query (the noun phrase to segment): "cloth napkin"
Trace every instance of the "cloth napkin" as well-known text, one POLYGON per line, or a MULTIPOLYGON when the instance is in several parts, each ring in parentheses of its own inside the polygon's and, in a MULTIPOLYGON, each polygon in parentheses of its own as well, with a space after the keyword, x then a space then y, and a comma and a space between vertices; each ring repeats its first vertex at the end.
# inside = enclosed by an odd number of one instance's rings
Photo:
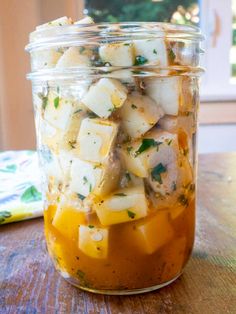
POLYGON ((34 151, 28 151, 10 151, 0 152, 0 224, 3 224, 16 221, 42 216, 43 212, 43 206, 41 190, 40 175, 37 153, 34 151))

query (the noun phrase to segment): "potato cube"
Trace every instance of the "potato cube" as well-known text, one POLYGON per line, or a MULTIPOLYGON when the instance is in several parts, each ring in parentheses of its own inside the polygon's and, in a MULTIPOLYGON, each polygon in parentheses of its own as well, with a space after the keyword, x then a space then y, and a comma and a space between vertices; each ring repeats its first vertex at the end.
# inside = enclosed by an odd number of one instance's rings
POLYGON ((56 213, 53 219, 52 224, 64 237, 73 241, 78 241, 78 226, 86 223, 86 217, 84 212, 80 211, 76 208, 74 207, 68 206, 65 204, 63 204, 58 206, 56 213))
POLYGON ((98 82, 91 86, 89 90, 82 99, 82 102, 92 111, 96 113, 99 117, 104 118, 108 118, 115 109, 121 107, 125 101, 127 97, 127 91, 126 87, 121 84, 118 80, 107 78, 101 78, 98 82))
POLYGON ((158 125, 164 130, 170 132, 176 132, 178 127, 178 118, 170 115, 165 115, 158 121, 158 125))
POLYGON ((142 185, 137 187, 122 189, 118 190, 104 199, 96 203, 95 204, 94 208, 102 225, 109 225, 127 222, 139 219, 146 216, 148 208, 144 189, 142 185))
POLYGON ((75 108, 76 108, 76 103, 71 100, 62 97, 61 98, 59 94, 52 92, 48 94, 48 100, 44 110, 44 119, 48 122, 54 127, 60 130, 66 130, 70 122, 73 113, 75 108))
POLYGON ((83 19, 79 20, 73 24, 93 24, 94 22, 94 20, 89 16, 85 16, 83 19))
POLYGON ((168 64, 168 59, 165 42, 164 39, 155 39, 149 40, 151 39, 147 39, 143 40, 134 40, 133 42, 134 46, 135 56, 140 56, 144 57, 147 61, 149 63, 155 63, 156 65, 163 66, 167 66, 168 64))
POLYGON ((123 83, 124 84, 135 84, 135 79, 131 70, 127 69, 122 69, 124 70, 120 70, 112 71, 112 73, 109 73, 105 76, 112 78, 117 79, 123 83))
POLYGON ((170 241, 174 234, 174 231, 170 223, 168 216, 168 212, 163 210, 164 211, 158 211, 156 215, 145 219, 133 225, 127 225, 124 229, 124 233, 130 245, 138 247, 139 250, 146 254, 152 254, 170 241))
POLYGON ((170 76, 172 77, 155 78, 145 80, 146 87, 146 91, 147 95, 153 99, 159 106, 161 106, 165 113, 171 115, 177 116, 178 114, 179 108, 182 102, 182 78, 177 76, 170 76))
POLYGON ((127 170, 136 175, 143 178, 148 177, 151 170, 160 163, 164 165, 168 164, 176 160, 177 156, 178 149, 178 145, 177 136, 159 129, 154 129, 146 134, 144 138, 135 141, 127 144, 120 149, 121 156, 127 170))
POLYGON ((93 162, 101 163, 106 160, 112 148, 115 139, 117 134, 118 126, 115 122, 98 119, 94 119, 86 118, 82 122, 77 139, 78 147, 78 154, 81 159, 93 162))
POLYGON ((126 100, 119 112, 120 116, 121 116, 123 129, 128 133, 128 135, 134 138, 138 138, 152 128, 163 115, 163 111, 153 100, 146 96, 143 96, 137 93, 132 93, 126 100))
POLYGON ((49 68, 55 67, 58 61, 61 57, 64 54, 60 51, 55 49, 46 49, 42 50, 37 50, 32 52, 31 58, 31 62, 32 70, 34 71, 49 68))
POLYGON ((69 47, 60 58, 58 61, 56 65, 56 68, 63 68, 80 66, 81 67, 85 67, 90 65, 90 60, 88 56, 80 53, 80 48, 78 47, 69 47))
POLYGON ((71 181, 70 182, 70 190, 79 194, 86 197, 87 196, 91 193, 97 184, 100 180, 102 175, 102 171, 101 167, 97 167, 93 164, 85 161, 80 160, 79 158, 75 158, 72 162, 70 174, 71 181))
POLYGON ((91 226, 80 225, 79 228, 79 238, 78 245, 80 250, 86 255, 93 258, 105 259, 107 257, 108 253, 109 234, 109 230, 106 228, 100 228, 92 227, 91 229, 91 226))
POLYGON ((106 164, 102 165, 98 165, 83 161, 77 158, 73 158, 70 174, 71 181, 70 186, 71 191, 81 194, 83 196, 88 196, 91 192, 99 196, 103 196, 108 194, 115 189, 118 183, 120 174, 120 165, 119 161, 111 158, 107 160, 106 164))
POLYGON ((51 27, 54 26, 60 26, 73 24, 72 19, 65 16, 64 16, 44 24, 37 26, 36 29, 37 31, 40 30, 46 29, 51 27))
POLYGON ((103 62, 107 62, 111 64, 113 66, 132 66, 134 63, 134 55, 133 44, 128 42, 124 42, 120 43, 111 43, 103 45, 99 48, 99 54, 103 62))

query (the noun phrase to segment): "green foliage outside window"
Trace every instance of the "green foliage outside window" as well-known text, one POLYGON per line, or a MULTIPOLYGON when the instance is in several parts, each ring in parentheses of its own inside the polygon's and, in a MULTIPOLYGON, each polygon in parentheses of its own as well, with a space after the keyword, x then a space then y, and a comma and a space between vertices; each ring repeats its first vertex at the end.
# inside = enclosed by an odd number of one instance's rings
POLYGON ((160 1, 144 0, 85 0, 85 6, 88 11, 88 15, 92 16, 96 22, 107 22, 130 21, 147 21, 166 22, 171 20, 173 14, 177 9, 180 5, 181 6, 186 9, 198 2, 193 0, 164 0, 160 1))

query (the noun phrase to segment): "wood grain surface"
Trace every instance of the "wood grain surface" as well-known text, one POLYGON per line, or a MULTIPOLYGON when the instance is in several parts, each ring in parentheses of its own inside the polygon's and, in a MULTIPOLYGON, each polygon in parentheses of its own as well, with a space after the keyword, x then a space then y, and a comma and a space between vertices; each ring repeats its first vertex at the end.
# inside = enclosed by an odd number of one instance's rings
POLYGON ((0 227, 0 313, 48 313, 95 313, 106 314, 111 313, 134 314, 145 313, 149 314, 156 313, 188 313, 215 314, 236 313, 236 153, 232 154, 220 154, 202 155, 199 159, 197 228, 194 252, 182 276, 171 285, 155 292, 134 296, 106 296, 87 293, 79 290, 71 286, 56 273, 46 251, 43 233, 43 220, 39 219, 6 225, 0 227))

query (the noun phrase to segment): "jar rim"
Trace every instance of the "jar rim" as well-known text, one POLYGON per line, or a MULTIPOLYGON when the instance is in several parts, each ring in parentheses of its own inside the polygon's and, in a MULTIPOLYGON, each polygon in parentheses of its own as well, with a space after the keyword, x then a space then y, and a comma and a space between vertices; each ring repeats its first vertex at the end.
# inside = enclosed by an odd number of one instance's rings
POLYGON ((85 24, 76 24, 57 26, 50 26, 50 28, 45 28, 36 30, 30 33, 29 43, 24 49, 29 52, 40 49, 45 48, 45 46, 52 47, 52 46, 69 45, 84 41, 105 40, 110 40, 110 41, 118 39, 123 40, 127 40, 131 37, 135 39, 149 38, 166 38, 176 40, 202 41, 204 37, 201 32, 200 28, 190 25, 178 24, 159 22, 122 22, 118 23, 108 22, 103 23, 85 24))

